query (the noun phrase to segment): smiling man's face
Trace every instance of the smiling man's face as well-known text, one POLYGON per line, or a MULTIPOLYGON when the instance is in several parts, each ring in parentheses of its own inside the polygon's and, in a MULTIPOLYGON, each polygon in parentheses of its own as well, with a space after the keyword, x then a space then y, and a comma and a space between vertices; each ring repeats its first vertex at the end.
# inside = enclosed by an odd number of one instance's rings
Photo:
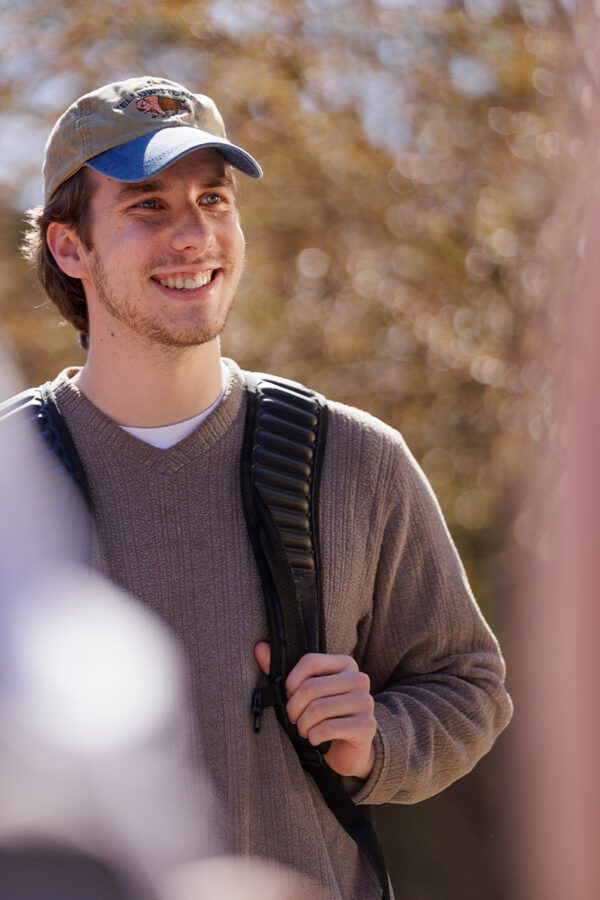
POLYGON ((86 272, 82 277, 90 314, 90 334, 93 342, 95 322, 104 321, 102 331, 120 331, 119 337, 144 340, 173 348, 194 346, 213 340, 223 329, 236 294, 244 264, 244 239, 236 206, 234 188, 230 168, 218 152, 209 148, 192 152, 146 182, 126 184, 89 171, 96 187, 91 201, 91 250, 81 249, 86 272))

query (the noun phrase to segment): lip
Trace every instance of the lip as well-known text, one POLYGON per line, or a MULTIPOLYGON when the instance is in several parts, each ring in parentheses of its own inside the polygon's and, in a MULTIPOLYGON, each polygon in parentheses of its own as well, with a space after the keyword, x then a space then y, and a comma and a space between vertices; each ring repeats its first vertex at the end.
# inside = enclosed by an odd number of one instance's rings
MULTIPOLYGON (((175 300, 182 302, 189 302, 195 300, 202 300, 208 298, 214 288, 221 281, 223 270, 220 268, 214 268, 212 280, 207 284, 193 290, 169 288, 161 284, 157 279, 159 277, 163 278, 170 277, 169 274, 162 272, 158 275, 154 275, 150 279, 154 285, 163 295, 175 300)), ((177 274, 184 274, 186 270, 178 269, 172 273, 173 276, 177 274)), ((190 278, 199 273, 197 269, 188 273, 190 278)))

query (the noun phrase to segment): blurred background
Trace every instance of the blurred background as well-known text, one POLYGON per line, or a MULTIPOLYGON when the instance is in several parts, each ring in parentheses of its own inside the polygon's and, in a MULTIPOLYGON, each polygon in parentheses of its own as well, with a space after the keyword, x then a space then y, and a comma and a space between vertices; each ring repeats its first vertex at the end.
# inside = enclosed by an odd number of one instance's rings
MULTIPOLYGON (((247 241, 247 268, 223 349, 244 367, 273 372, 308 383, 334 399, 364 408, 401 430, 434 487, 483 612, 501 640, 509 666, 509 686, 515 693, 517 607, 530 600, 515 589, 515 575, 528 569, 541 548, 536 494, 528 489, 540 467, 555 420, 552 363, 560 357, 566 318, 563 290, 586 251, 579 213, 567 189, 589 157, 584 131, 596 108, 598 69, 591 36, 597 4, 562 0, 423 0, 154 0, 76 0, 0 0, 0 328, 18 363, 22 387, 51 379, 61 368, 84 360, 74 331, 61 322, 18 253, 25 209, 42 201, 40 170, 46 136, 55 119, 77 96, 103 83, 140 74, 163 75, 216 99, 231 137, 258 158, 266 174, 263 182, 242 184, 240 204, 247 241)), ((398 896, 414 900, 509 900, 517 895, 515 861, 520 855, 519 806, 510 801, 521 735, 517 719, 474 773, 438 797, 414 807, 389 807, 376 812, 398 896)))

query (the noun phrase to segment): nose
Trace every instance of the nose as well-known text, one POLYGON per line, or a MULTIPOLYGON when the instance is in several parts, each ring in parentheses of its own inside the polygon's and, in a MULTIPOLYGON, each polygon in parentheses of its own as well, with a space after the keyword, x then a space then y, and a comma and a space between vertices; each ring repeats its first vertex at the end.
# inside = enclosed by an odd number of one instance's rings
POLYGON ((171 241, 173 248, 179 252, 205 252, 211 249, 214 243, 214 233, 212 224, 202 209, 194 205, 179 213, 173 226, 171 241))

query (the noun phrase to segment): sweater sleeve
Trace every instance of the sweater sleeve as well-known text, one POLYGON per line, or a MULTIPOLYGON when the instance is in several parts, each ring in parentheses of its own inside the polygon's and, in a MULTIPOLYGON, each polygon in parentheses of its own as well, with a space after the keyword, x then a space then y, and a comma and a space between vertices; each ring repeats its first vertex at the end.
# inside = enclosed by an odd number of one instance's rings
POLYGON ((512 704, 504 686, 505 666, 498 643, 479 611, 433 491, 401 438, 396 434, 397 466, 392 467, 393 477, 385 501, 371 612, 361 624, 365 635, 358 664, 371 678, 378 729, 375 741, 376 761, 371 775, 353 794, 354 803, 377 804, 387 802, 414 803, 435 794, 472 769, 511 718, 512 704))

